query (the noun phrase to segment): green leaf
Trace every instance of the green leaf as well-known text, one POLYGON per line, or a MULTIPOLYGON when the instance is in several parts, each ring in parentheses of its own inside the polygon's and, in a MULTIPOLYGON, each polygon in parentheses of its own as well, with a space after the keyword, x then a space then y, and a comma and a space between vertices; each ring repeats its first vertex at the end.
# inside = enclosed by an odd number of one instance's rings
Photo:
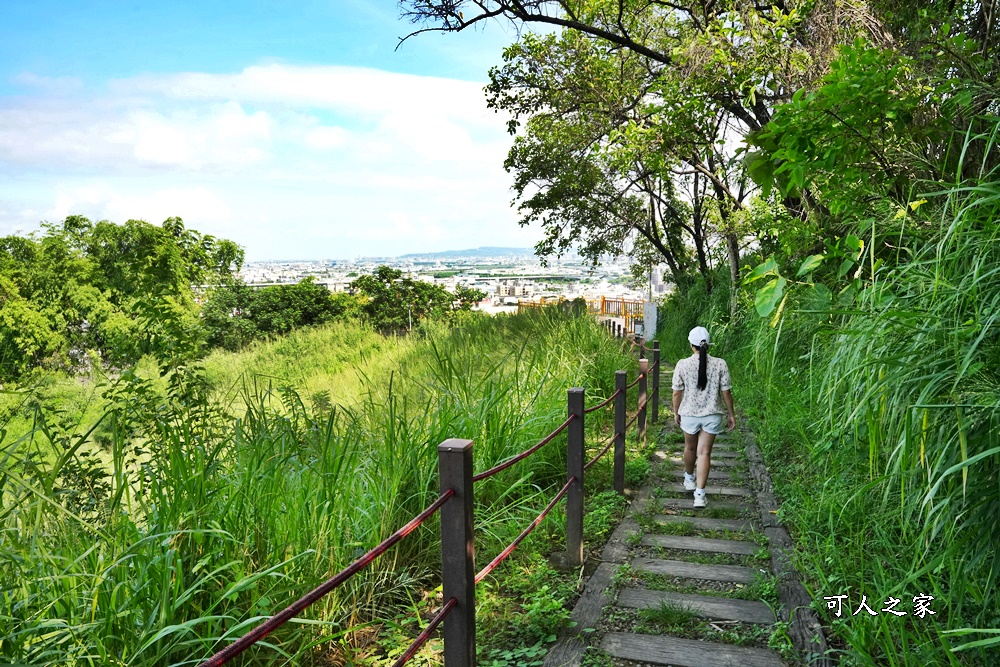
POLYGON ((847 274, 855 263, 853 259, 849 258, 845 258, 839 267, 837 276, 838 278, 842 277, 847 274))
POLYGON ((816 311, 821 312, 830 310, 832 303, 832 294, 829 288, 823 283, 815 283, 805 292, 805 310, 816 311))
POLYGON ((971 648, 1000 645, 1000 629, 961 628, 953 630, 945 630, 943 634, 958 636, 963 636, 971 634, 976 634, 997 635, 993 637, 989 637, 960 645, 952 648, 953 653, 971 648))
POLYGON ((768 259, 756 267, 747 275, 744 282, 749 283, 754 281, 771 273, 777 273, 777 265, 773 257, 768 259))
POLYGON ((770 281, 757 291, 755 298, 755 308, 761 317, 766 317, 772 313, 780 300, 782 299, 787 280, 778 276, 770 281))
POLYGON ((761 151, 751 151, 746 154, 744 158, 744 164, 747 169, 747 173, 754 182, 761 187, 763 196, 767 198, 775 182, 774 165, 770 159, 761 151))
POLYGON ((798 278, 813 271, 820 266, 825 258, 825 255, 821 254, 815 254, 806 258, 800 267, 796 275, 798 278))

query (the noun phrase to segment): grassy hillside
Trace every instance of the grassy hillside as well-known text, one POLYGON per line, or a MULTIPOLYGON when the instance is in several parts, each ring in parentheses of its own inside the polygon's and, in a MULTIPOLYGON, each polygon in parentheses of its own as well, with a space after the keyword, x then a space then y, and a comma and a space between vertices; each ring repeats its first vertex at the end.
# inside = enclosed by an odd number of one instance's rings
MULTIPOLYGON (((344 325, 304 332, 233 355, 213 355, 204 363, 212 390, 206 396, 196 368, 163 380, 127 373, 108 386, 98 428, 82 435, 48 426, 20 436, 9 432, 0 446, 4 472, 0 479, 0 571, 4 589, 0 599, 0 656, 10 663, 172 665, 205 657, 264 615, 277 610, 351 561, 419 512, 437 494, 436 445, 447 437, 474 438, 477 471, 531 445, 565 418, 567 387, 587 386, 590 403, 611 392, 614 370, 635 363, 589 319, 544 311, 511 317, 475 319, 457 330, 432 329, 404 340, 379 338, 362 327, 344 325), (103 458, 85 455, 91 448, 103 452, 103 458)), ((323 664, 332 650, 347 651, 362 644, 358 624, 396 617, 437 582, 437 527, 431 522, 305 615, 307 622, 288 625, 254 653, 254 664, 323 664)), ((564 446, 558 440, 527 462, 477 486, 477 550, 489 557, 538 511, 550 486, 564 477, 564 446)), ((544 523, 542 536, 559 537, 559 517, 544 523)), ((389 647, 368 652, 368 659, 376 661, 400 640, 389 647)), ((79 384, 71 402, 94 390, 79 384)))
POLYGON ((417 349, 427 342, 427 337, 384 337, 365 325, 355 322, 338 322, 318 327, 300 329, 275 340, 252 344, 240 352, 214 351, 203 361, 209 379, 222 398, 238 395, 245 382, 252 379, 277 386, 291 386, 304 398, 329 401, 342 405, 356 402, 358 392, 368 378, 376 378, 382 374, 400 370, 408 358, 422 356, 417 349))
MULTIPOLYGON (((254 387, 291 388, 309 405, 354 404, 359 400, 359 392, 369 377, 400 370, 409 357, 418 358, 427 336, 385 337, 356 320, 299 329, 287 335, 269 341, 253 343, 240 352, 213 349, 201 363, 213 392, 213 399, 230 409, 245 408, 245 391, 254 387)), ((20 437, 35 428, 38 410, 62 424, 64 428, 76 434, 84 433, 95 424, 109 406, 104 394, 119 374, 106 371, 96 361, 89 375, 75 376, 40 369, 26 377, 21 384, 0 390, 0 417, 9 437, 20 437)), ((167 390, 153 359, 145 357, 133 369, 139 376, 147 379, 163 394, 167 390)))

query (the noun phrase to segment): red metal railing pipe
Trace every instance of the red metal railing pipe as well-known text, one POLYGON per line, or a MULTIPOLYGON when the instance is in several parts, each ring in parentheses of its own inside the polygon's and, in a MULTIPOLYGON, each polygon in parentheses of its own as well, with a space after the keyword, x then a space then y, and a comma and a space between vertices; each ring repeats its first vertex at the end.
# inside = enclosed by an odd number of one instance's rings
POLYGON ((515 456, 487 470, 473 476, 473 483, 492 476, 526 458, 534 453, 550 442, 567 427, 576 417, 576 415, 572 415, 556 429, 534 446, 515 456))
POLYGON ((636 422, 638 418, 640 412, 636 412, 630 420, 626 423, 625 428, 626 430, 636 422))
POLYGON ((635 380, 631 383, 627 385, 627 388, 632 388, 636 386, 641 380, 644 376, 644 374, 640 373, 635 380))
POLYGON ((619 435, 616 433, 611 436, 604 448, 592 459, 584 465, 584 470, 587 470, 603 457, 615 442, 615 438, 619 435))
POLYGON ((517 538, 495 558, 476 575, 475 582, 478 583, 487 576, 504 560, 511 554, 518 545, 522 541, 539 525, 558 502, 567 492, 572 484, 577 481, 573 476, 562 488, 539 515, 527 526, 517 538))
POLYGON ((410 660, 423 645, 437 627, 454 607, 458 604, 456 598, 452 597, 431 620, 426 627, 415 639, 404 653, 393 663, 392 667, 400 667, 410 660))
POLYGON ((352 576, 367 566, 391 547, 403 539, 423 523, 449 499, 454 495, 454 491, 450 489, 443 493, 421 513, 389 537, 332 578, 322 584, 279 613, 259 625, 222 650, 200 664, 199 667, 220 667, 230 661, 258 641, 264 638, 343 583, 352 576))
POLYGON ((583 413, 590 413, 605 407, 611 403, 619 394, 621 390, 618 390, 602 402, 590 408, 585 409, 583 413))

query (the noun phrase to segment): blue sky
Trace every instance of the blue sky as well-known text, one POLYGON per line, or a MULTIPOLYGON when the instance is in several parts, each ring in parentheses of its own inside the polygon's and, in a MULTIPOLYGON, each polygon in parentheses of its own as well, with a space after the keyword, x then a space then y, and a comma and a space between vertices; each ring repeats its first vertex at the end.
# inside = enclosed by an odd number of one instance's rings
POLYGON ((248 259, 335 258, 490 245, 532 245, 541 233, 517 226, 503 160, 510 143, 503 117, 486 109, 482 89, 489 66, 499 63, 502 48, 516 38, 510 27, 494 24, 475 34, 424 34, 397 45, 412 26, 399 18, 396 3, 334 0, 298 2, 32 2, 5 0, 0 5, 0 234, 32 231, 41 220, 56 221, 71 213, 119 221, 134 217, 156 222, 177 214, 192 228, 238 241, 247 248, 248 259))

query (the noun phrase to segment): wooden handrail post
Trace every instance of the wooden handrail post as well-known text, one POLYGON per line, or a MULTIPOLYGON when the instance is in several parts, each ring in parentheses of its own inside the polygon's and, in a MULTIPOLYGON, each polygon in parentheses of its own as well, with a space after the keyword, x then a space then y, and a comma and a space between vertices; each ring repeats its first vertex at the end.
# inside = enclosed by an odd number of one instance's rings
POLYGON ((625 437, 626 425, 627 371, 621 370, 615 372, 615 386, 616 392, 620 392, 616 397, 614 405, 614 425, 615 433, 613 478, 615 491, 624 496, 625 482, 625 437))
POLYGON ((645 338, 639 335, 636 339, 638 344, 637 349, 638 359, 640 360, 645 357, 645 338))
POLYGON ((647 359, 640 359, 639 364, 639 369, 641 374, 638 385, 639 394, 638 397, 639 413, 637 419, 637 438, 641 443, 645 443, 647 406, 642 404, 647 400, 647 386, 649 365, 647 359))
POLYGON ((475 584, 473 494, 473 444, 471 440, 447 439, 438 446, 440 492, 454 489, 454 494, 440 509, 443 597, 444 603, 454 597, 458 603, 445 619, 442 635, 445 667, 474 667, 476 663, 475 584))
POLYGON ((651 423, 658 423, 660 379, 660 356, 659 341, 653 341, 652 346, 653 357, 652 362, 652 392, 651 423))
POLYGON ((580 567, 583 562, 583 525, 585 434, 584 425, 584 388, 570 388, 568 392, 568 416, 576 416, 567 427, 567 481, 576 478, 567 491, 566 500, 567 515, 566 534, 567 547, 566 560, 567 567, 580 567))

